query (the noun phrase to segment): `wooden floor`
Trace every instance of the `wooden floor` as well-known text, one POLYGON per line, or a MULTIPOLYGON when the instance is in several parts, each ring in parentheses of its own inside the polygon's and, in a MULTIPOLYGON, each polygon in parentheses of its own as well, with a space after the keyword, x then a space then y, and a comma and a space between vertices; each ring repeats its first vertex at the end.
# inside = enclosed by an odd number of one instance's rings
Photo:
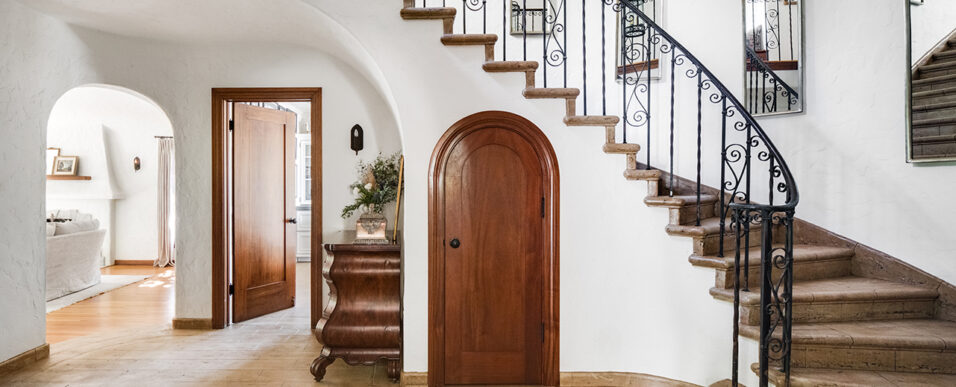
MULTIPOLYGON (((319 355, 321 348, 310 329, 309 290, 309 263, 298 263, 297 268, 297 291, 295 307, 218 330, 171 330, 169 320, 155 324, 113 329, 108 316, 132 315, 138 312, 123 310, 132 308, 156 318, 172 305, 172 292, 167 299, 162 296, 173 289, 163 287, 174 278, 155 281, 156 286, 135 286, 126 297, 106 294, 90 300, 87 312, 74 311, 74 316, 87 315, 107 318, 100 320, 88 320, 90 324, 106 328, 88 335, 51 344, 50 358, 18 372, 0 376, 0 386, 228 386, 394 386, 385 375, 384 365, 368 366, 349 366, 340 361, 331 364, 322 384, 315 383, 309 371, 312 360, 319 355), (152 298, 171 302, 144 303, 136 297, 152 298)), ((76 304, 62 310, 74 308, 82 305, 76 304)))
POLYGON ((77 303, 47 314, 47 343, 54 344, 78 337, 130 328, 161 325, 170 322, 174 314, 175 272, 174 268, 158 268, 150 266, 135 266, 119 265, 100 269, 103 275, 151 275, 146 281, 138 282, 77 303))

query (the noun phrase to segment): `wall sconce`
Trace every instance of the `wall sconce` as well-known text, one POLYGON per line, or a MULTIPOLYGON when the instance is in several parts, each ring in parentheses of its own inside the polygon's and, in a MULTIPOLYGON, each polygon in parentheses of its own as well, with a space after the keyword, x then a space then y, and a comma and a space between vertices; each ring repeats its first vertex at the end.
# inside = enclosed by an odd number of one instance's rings
POLYGON ((134 157, 133 163, 134 171, 139 171, 141 168, 141 161, 139 157, 134 157))
POLYGON ((356 155, 358 155, 358 152, 364 148, 364 131, 360 125, 356 124, 351 130, 351 149, 355 151, 356 155))

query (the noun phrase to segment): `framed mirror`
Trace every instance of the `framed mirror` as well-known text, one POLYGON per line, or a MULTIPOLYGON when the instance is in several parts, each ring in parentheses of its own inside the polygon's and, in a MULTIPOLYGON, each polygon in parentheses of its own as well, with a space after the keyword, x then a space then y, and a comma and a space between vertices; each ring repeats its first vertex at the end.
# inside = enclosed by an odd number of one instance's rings
POLYGON ((907 162, 927 162, 956 161, 956 1, 938 0, 911 0, 906 2, 908 57, 906 73, 908 101, 907 116, 907 162))
POLYGON ((804 29, 803 4, 805 0, 743 0, 743 7, 745 59, 744 64, 744 102, 751 114, 755 116, 803 112, 804 107, 803 93, 804 85, 804 29))

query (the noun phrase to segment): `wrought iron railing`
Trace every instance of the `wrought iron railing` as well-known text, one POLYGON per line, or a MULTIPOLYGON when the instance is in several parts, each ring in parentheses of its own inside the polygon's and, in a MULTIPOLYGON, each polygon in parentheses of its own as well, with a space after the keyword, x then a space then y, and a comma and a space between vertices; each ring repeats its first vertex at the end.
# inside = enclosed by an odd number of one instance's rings
MULTIPOLYGON (((485 0, 448 0, 440 3, 459 9, 454 33, 486 33, 494 28, 502 33, 496 43, 496 60, 540 60, 537 87, 579 87, 584 104, 578 104, 586 116, 599 108, 601 115, 620 115, 615 141, 640 144, 644 167, 667 171, 663 184, 666 195, 689 195, 697 197, 695 225, 700 227, 706 215, 702 198, 707 182, 718 188, 715 214, 720 232, 718 255, 733 254, 735 265, 732 379, 735 386, 738 380, 738 342, 741 292, 750 292, 751 250, 758 250, 760 296, 759 385, 768 386, 770 366, 780 370, 789 384, 792 313, 793 256, 793 218, 799 198, 795 181, 781 154, 748 110, 701 61, 656 23, 657 10, 646 13, 650 0, 498 0, 490 4, 485 0), (695 178, 687 189, 678 183, 679 153, 686 148, 693 156, 695 178), (539 11, 544 24, 533 28, 528 19, 534 17, 539 11)), ((423 6, 439 6, 440 0, 420 0, 423 6)), ((685 158, 682 171, 691 163, 685 158)))
POLYGON ((754 114, 759 114, 791 111, 795 107, 799 106, 799 94, 774 71, 750 46, 745 48, 747 61, 746 66, 747 71, 745 76, 748 110, 754 114), (783 105, 785 100, 787 109, 783 110, 783 105))
POLYGON ((800 38, 795 36, 799 31, 794 29, 795 23, 799 23, 800 15, 794 15, 794 9, 798 0, 745 0, 745 18, 749 18, 747 34, 748 46, 756 51, 765 52, 769 61, 796 61, 798 56, 794 42, 800 38))

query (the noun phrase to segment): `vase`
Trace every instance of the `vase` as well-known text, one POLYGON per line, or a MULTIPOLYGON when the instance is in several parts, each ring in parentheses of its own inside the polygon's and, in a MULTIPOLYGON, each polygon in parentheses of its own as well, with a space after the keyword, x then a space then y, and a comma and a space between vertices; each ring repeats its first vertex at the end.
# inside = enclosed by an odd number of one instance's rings
POLYGON ((387 244, 390 242, 386 235, 387 220, 384 215, 373 212, 369 212, 361 215, 357 221, 356 228, 356 244, 387 244))

